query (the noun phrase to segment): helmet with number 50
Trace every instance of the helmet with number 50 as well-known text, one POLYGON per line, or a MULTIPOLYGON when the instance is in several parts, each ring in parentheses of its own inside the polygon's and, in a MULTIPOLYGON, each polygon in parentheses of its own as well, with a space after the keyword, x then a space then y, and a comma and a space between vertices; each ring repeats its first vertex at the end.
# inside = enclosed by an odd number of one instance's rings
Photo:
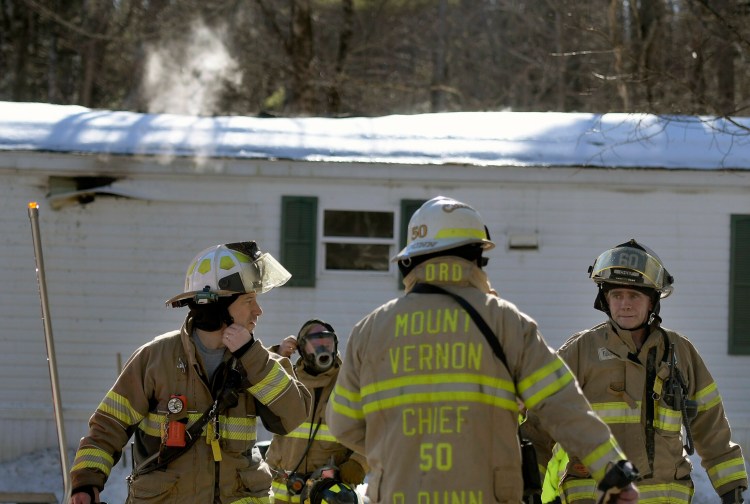
POLYGON ((472 244, 478 244, 482 249, 487 250, 495 247, 494 243, 490 239, 485 225, 479 213, 469 205, 444 196, 438 196, 426 202, 413 214, 408 224, 407 237, 407 245, 391 260, 396 261, 407 261, 412 258, 456 248, 472 244))
POLYGON ((652 295, 655 306, 653 311, 658 314, 658 299, 667 297, 672 293, 674 278, 665 268, 660 258, 649 248, 639 243, 634 238, 600 254, 589 268, 589 277, 600 287, 594 307, 609 314, 609 310, 604 295, 606 290, 619 287, 631 288, 652 295))

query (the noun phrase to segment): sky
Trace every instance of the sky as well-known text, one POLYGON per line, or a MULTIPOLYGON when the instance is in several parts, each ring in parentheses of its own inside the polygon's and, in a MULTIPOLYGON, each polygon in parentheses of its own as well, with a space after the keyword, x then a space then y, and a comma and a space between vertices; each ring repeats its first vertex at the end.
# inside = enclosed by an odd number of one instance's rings
POLYGON ((469 164, 479 166, 590 166, 711 170, 720 169, 750 170, 750 118, 732 120, 614 113, 608 114, 517 112, 465 112, 344 118, 265 118, 234 116, 209 117, 168 114, 148 114, 90 109, 81 106, 7 102, 0 101, 0 150, 99 153, 157 156, 166 163, 172 157, 286 159, 311 161, 422 164, 469 164))
MULTIPOLYGON (((54 492, 58 498, 58 502, 62 499, 63 489, 63 480, 61 474, 61 466, 58 448, 50 448, 29 453, 12 462, 0 463, 0 491, 35 492, 54 492)), ((127 496, 127 488, 125 479, 129 473, 130 467, 121 460, 113 469, 109 480, 100 498, 110 504, 123 504, 127 496)), ((694 466, 693 477, 696 484, 696 492, 692 504, 719 504, 720 500, 711 486, 705 471, 699 465, 701 460, 696 456, 692 456, 691 460, 694 466)), ((745 501, 750 503, 750 492, 745 492, 745 501)), ((363 485, 357 489, 364 494, 367 485, 363 485)), ((74 453, 70 452, 68 464, 72 463, 74 453)))

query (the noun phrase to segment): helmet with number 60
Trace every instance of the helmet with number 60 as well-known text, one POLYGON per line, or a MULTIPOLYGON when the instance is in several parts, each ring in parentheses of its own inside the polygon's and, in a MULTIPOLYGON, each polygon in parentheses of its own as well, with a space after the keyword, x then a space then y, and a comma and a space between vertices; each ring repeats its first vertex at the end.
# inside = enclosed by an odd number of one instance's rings
POLYGON ((475 243, 480 244, 483 249, 488 250, 496 246, 489 238, 487 229, 479 213, 469 205, 448 197, 438 196, 426 202, 414 213, 409 222, 407 233, 407 245, 392 260, 394 262, 475 243))
POLYGON ((268 253, 261 253, 255 241, 249 241, 212 246, 199 253, 191 262, 187 271, 183 293, 177 295, 166 301, 167 306, 176 307, 186 306, 191 301, 197 304, 215 303, 221 297, 253 292, 264 293, 287 282, 292 275, 268 253))
POLYGON ((589 275, 597 285, 607 284, 645 289, 652 289, 658 293, 660 298, 665 298, 672 294, 674 278, 668 273, 659 257, 649 248, 632 239, 629 241, 621 244, 600 254, 589 269, 589 275))

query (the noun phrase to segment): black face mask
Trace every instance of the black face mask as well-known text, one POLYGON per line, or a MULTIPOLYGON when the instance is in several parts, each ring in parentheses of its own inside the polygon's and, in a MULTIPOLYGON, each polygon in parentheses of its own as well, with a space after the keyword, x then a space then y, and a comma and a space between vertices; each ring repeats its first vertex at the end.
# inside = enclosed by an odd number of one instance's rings
POLYGON ((335 363, 336 351, 336 338, 335 333, 327 332, 321 332, 305 335, 300 343, 300 352, 302 355, 305 368, 315 374, 323 373, 331 368, 335 363), (328 339, 333 345, 315 344, 322 339, 328 339), (305 348, 308 342, 312 343, 313 349, 313 353, 308 353, 305 348))

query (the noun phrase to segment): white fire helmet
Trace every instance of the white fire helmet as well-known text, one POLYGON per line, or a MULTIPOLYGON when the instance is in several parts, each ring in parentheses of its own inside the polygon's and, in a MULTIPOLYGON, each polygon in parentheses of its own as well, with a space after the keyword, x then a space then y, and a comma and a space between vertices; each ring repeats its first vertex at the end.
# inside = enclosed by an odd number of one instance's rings
POLYGON ((212 246, 199 253, 191 262, 187 270, 184 288, 184 292, 166 301, 166 306, 177 307, 185 306, 190 300, 200 304, 215 302, 220 297, 253 292, 264 293, 287 282, 292 276, 271 254, 261 252, 254 241, 249 241, 212 246))
POLYGON ((407 245, 391 260, 395 262, 422 255, 429 254, 474 243, 480 243, 485 250, 493 249, 495 245, 489 238, 486 227, 479 213, 472 207, 454 199, 442 196, 438 196, 426 202, 414 213, 409 222, 407 233, 407 245))
POLYGON ((605 284, 628 287, 653 289, 658 293, 660 298, 667 298, 672 292, 674 279, 665 268, 659 257, 649 248, 639 243, 634 238, 604 252, 598 256, 593 265, 589 267, 589 275, 596 284, 601 286, 605 284))

